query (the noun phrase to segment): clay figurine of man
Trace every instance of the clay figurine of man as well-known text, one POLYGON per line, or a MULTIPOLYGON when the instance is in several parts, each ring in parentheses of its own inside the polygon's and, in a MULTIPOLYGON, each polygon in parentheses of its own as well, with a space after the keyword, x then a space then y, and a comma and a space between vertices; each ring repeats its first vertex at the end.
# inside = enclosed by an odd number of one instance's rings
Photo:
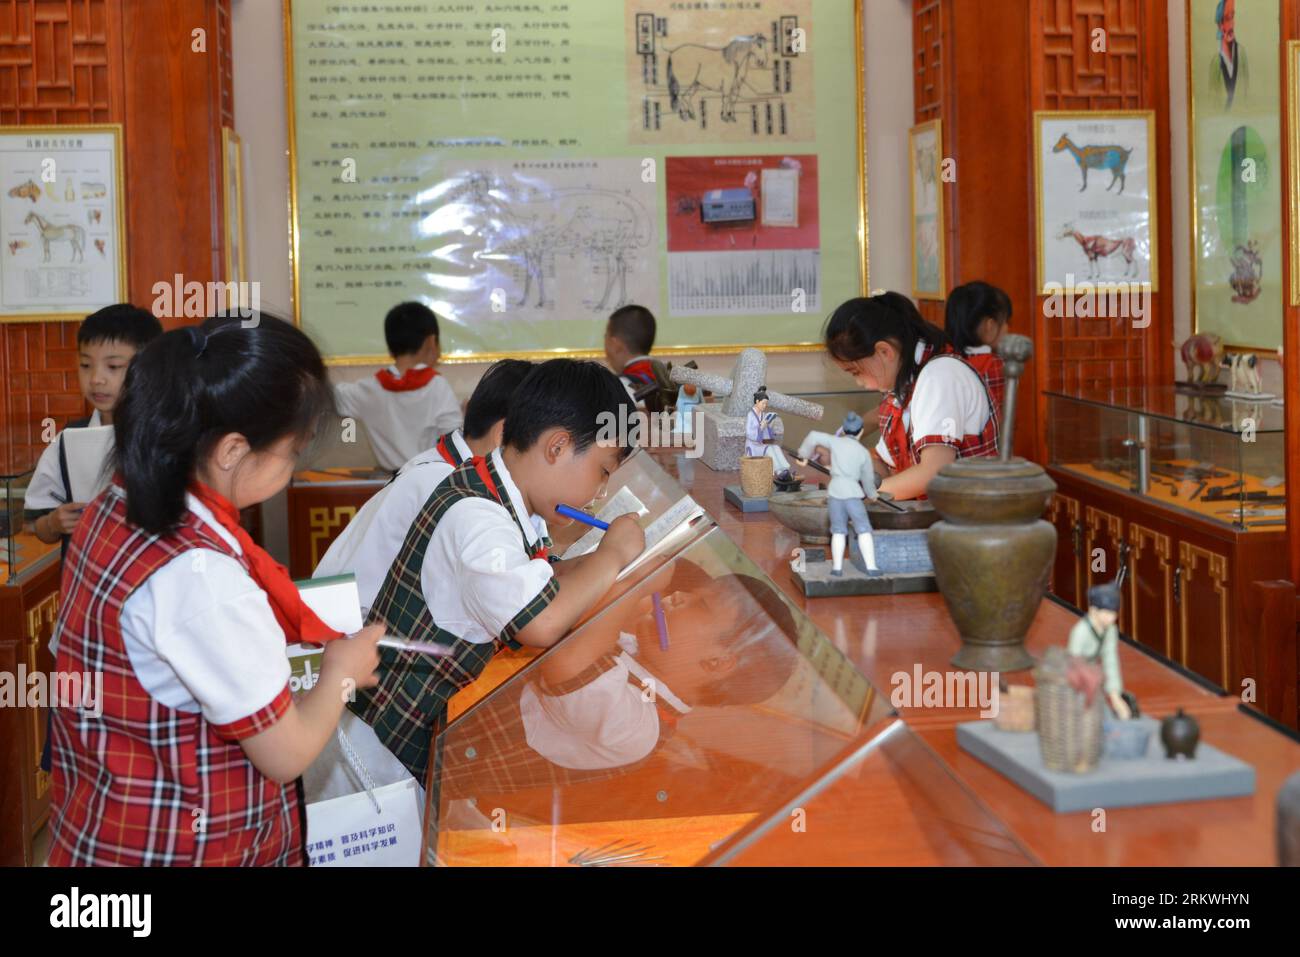
POLYGON ((746 431, 745 455, 751 457, 769 456, 773 462, 775 481, 783 483, 794 481, 786 459, 773 434, 772 424, 777 414, 768 412, 768 394, 765 386, 761 386, 753 395, 753 405, 747 416, 746 431))
POLYGON ((828 505, 831 535, 832 576, 841 577, 850 520, 857 535, 860 552, 869 575, 881 575, 875 559, 872 529, 863 498, 878 499, 875 473, 870 453, 859 441, 865 423, 856 412, 848 412, 839 436, 816 431, 809 433, 799 448, 797 461, 804 466, 815 449, 824 449, 830 456, 829 468, 831 479, 828 489, 828 505))
POLYGON ((1100 666, 1102 673, 1102 690, 1115 716, 1121 720, 1132 718, 1132 710, 1124 696, 1118 651, 1119 640, 1117 622, 1121 605, 1121 593, 1118 583, 1111 582, 1091 587, 1088 592, 1088 611, 1070 631, 1066 651, 1071 655, 1100 666))

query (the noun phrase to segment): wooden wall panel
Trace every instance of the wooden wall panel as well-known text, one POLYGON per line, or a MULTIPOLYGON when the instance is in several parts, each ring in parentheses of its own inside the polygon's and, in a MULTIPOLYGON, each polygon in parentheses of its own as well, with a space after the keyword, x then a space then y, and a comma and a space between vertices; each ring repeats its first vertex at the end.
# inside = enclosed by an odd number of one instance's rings
MULTIPOLYGON (((1128 319, 1091 320, 1048 318, 1038 309, 1037 368, 1043 389, 1118 388, 1146 383, 1172 383, 1172 199, 1170 179, 1168 24, 1163 0, 1034 0, 1032 109, 1037 110, 1109 111, 1114 110, 1152 110, 1156 111, 1157 194, 1155 202, 1159 249, 1157 267, 1160 290, 1151 296, 1149 323, 1141 328, 1128 319), (1105 50, 1093 49, 1097 30, 1103 31, 1105 50)), ((1031 258, 1036 256, 1035 224, 1031 220, 1027 234, 1031 258)), ((1043 434, 1046 430, 1046 400, 1038 395, 1043 434)))
MULTIPOLYGON (((1284 419, 1284 435, 1287 481, 1293 488, 1300 479, 1300 308, 1288 305, 1284 309, 1283 341, 1284 419)), ((1300 495, 1288 495, 1287 517, 1290 581, 1300 584, 1300 495)), ((1288 67, 1285 49, 1287 41, 1300 39, 1300 0, 1281 0, 1282 67, 1280 73, 1285 87, 1288 67)), ((1289 186, 1283 206, 1282 227, 1291 244, 1297 242, 1296 208, 1300 200, 1300 185, 1288 175, 1289 186)), ((1294 137, 1298 132, 1291 128, 1291 118, 1287 110, 1282 110, 1283 169, 1292 170, 1297 157, 1293 156, 1294 137)), ((1300 278, 1292 274, 1290 256, 1283 260, 1283 273, 1286 292, 1284 303, 1291 302, 1290 291, 1300 278)), ((1300 622, 1300 601, 1296 610, 1300 622)), ((1287 102, 1285 90, 1282 102, 1287 102)))
MULTIPOLYGON (((230 0, 0 0, 0 125, 123 124, 129 299, 149 308, 154 283, 181 273, 186 279, 205 283, 222 277, 221 125, 233 125, 233 68, 230 0), (206 51, 192 50, 192 30, 206 30, 206 51)), ((41 421, 50 416, 58 427, 86 412, 76 383, 75 323, 0 324, 0 467, 25 467, 41 449, 41 421)))
MULTIPOLYGON (((914 0, 913 40, 914 56, 914 122, 918 124, 938 119, 943 121, 943 150, 945 157, 952 152, 948 142, 951 132, 947 128, 945 98, 951 95, 952 84, 946 80, 944 50, 947 21, 947 0, 914 0)), ((949 185, 940 183, 945 210, 945 247, 947 251, 945 285, 951 289, 954 272, 952 238, 954 234, 954 206, 949 185)), ((944 301, 920 300, 917 307, 924 318, 940 327, 944 325, 944 301)))

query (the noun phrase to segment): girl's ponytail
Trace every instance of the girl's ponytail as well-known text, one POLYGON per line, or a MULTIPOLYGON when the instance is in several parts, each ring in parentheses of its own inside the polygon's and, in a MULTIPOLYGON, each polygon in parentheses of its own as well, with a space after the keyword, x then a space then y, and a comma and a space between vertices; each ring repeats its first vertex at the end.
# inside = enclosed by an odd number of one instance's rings
POLYGON ((131 361, 115 416, 116 465, 125 487, 128 521, 154 534, 164 534, 178 526, 186 510, 186 490, 194 480, 198 465, 223 435, 240 432, 257 452, 291 434, 308 435, 331 401, 324 365, 318 352, 306 335, 285 321, 263 313, 250 321, 233 317, 209 319, 200 326, 171 330, 152 342, 131 361))

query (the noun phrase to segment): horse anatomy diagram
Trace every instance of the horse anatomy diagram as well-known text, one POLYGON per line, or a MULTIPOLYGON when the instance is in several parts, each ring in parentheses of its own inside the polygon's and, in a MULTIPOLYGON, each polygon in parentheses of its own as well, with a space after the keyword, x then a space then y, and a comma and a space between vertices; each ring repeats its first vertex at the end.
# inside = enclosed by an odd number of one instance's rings
POLYGON ((626 0, 626 21, 633 32, 628 59, 630 141, 640 143, 805 141, 814 139, 814 116, 810 0, 786 0, 770 15, 728 11, 674 11, 667 17, 642 10, 644 0, 626 0))
MULTIPOLYGON (((0 136, 0 233, 4 241, 0 253, 0 309, 11 314, 52 315, 82 315, 101 305, 122 299, 117 242, 117 197, 109 192, 108 183, 117 183, 109 151, 90 148, 91 134, 80 136, 87 148, 81 151, 42 145, 0 136)), ((107 141, 112 134, 92 134, 107 141)))
MULTIPOLYGON (((654 183, 643 184, 636 160, 604 160, 587 163, 585 169, 543 169, 535 171, 475 170, 456 181, 446 197, 442 215, 461 235, 462 243, 441 243, 440 249, 458 248, 464 254, 448 266, 470 274, 476 298, 486 291, 492 311, 545 318, 576 318, 585 313, 603 314, 631 302, 658 303, 658 280, 653 219, 654 183)), ((443 294, 453 301, 461 297, 448 288, 443 294)), ((482 301, 463 303, 472 309, 482 301)))
POLYGON ((1076 281, 1127 286, 1149 284, 1155 292, 1157 255, 1154 216, 1152 143, 1154 119, 1150 113, 1117 114, 1039 113, 1036 134, 1041 282, 1069 288, 1076 281))

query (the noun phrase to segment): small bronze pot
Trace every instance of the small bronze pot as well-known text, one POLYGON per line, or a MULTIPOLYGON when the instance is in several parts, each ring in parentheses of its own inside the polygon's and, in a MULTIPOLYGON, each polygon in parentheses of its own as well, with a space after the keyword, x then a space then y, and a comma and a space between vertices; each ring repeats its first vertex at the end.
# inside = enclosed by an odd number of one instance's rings
POLYGON ((1194 759, 1200 735, 1199 726, 1195 719, 1185 714, 1180 707, 1174 716, 1167 717, 1161 722, 1160 737, 1168 758, 1173 759, 1181 755, 1189 760, 1194 759))
POLYGON ((931 482, 926 494, 943 518, 928 530, 929 549, 934 565, 936 582, 962 638, 962 647, 951 660, 954 667, 966 670, 1009 672, 1033 667, 1034 659, 1024 648, 1024 638, 1044 596, 1056 547, 1056 528, 1042 518, 1056 487, 1040 466, 1021 459, 963 458, 945 467, 931 482))

